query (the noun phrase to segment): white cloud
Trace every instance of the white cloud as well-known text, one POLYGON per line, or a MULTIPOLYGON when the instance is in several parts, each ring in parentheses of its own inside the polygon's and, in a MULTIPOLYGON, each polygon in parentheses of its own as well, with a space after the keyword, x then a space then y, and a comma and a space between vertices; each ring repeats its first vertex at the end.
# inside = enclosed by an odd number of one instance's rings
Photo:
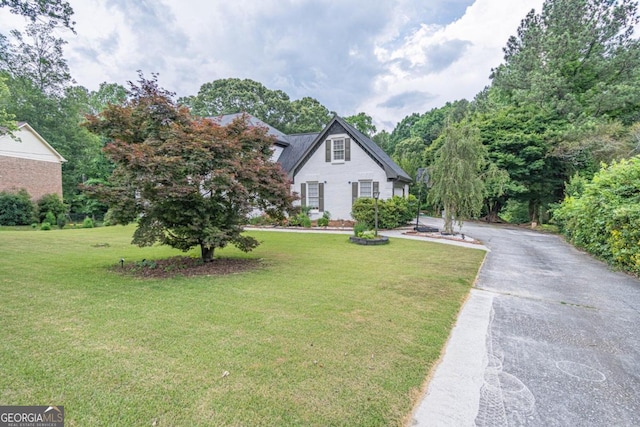
MULTIPOLYGON (((487 84, 490 70, 502 61, 502 48, 531 7, 539 10, 543 0, 510 0, 505 7, 506 0, 315 0, 154 0, 69 0, 75 11, 77 35, 60 32, 69 42, 64 52, 77 83, 95 91, 103 81, 123 84, 137 78, 137 70, 142 70, 147 77, 153 72, 159 73, 160 85, 181 95, 195 95, 202 84, 226 77, 251 78, 272 89, 284 90, 293 100, 309 95, 343 116, 363 111, 373 116, 379 128, 392 126, 408 114, 422 112, 460 98, 471 98, 487 84)), ((0 7, 0 28, 13 28, 20 19, 0 7)))
POLYGON ((376 47, 376 58, 387 65, 385 72, 375 78, 374 93, 359 104, 357 109, 368 112, 382 126, 396 123, 413 112, 421 113, 437 107, 443 106, 446 102, 464 98, 471 99, 489 83, 490 70, 502 62, 502 49, 510 36, 516 34, 517 28, 527 12, 533 8, 539 11, 543 0, 510 0, 508 9, 502 0, 477 0, 460 19, 446 25, 423 25, 407 38, 402 45, 394 49, 387 49, 385 38, 380 39, 376 47), (399 95, 421 91, 426 95, 420 103, 415 99, 405 106, 388 100, 397 100, 399 95), (452 62, 445 67, 435 67, 434 61, 447 59, 442 56, 447 54, 452 62), (463 51, 459 57, 452 56, 447 46, 463 51), (434 55, 434 51, 441 51, 439 55, 434 55))

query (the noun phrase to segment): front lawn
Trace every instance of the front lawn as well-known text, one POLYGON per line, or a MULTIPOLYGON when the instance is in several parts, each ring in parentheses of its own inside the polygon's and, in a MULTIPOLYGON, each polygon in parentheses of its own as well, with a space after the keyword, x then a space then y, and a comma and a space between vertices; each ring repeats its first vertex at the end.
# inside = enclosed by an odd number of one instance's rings
POLYGON ((346 235, 250 232, 264 243, 248 255, 233 248, 217 251, 215 256, 260 258, 259 269, 224 276, 176 277, 169 279, 139 279, 112 271, 122 257, 128 262, 164 258, 182 254, 167 247, 139 248, 130 245, 133 227, 40 231, 0 231, 0 405, 64 405, 67 426, 180 426, 335 425, 354 426, 401 425, 411 410, 430 368, 436 361, 483 258, 484 251, 398 239, 385 246, 362 246, 350 244, 346 235))

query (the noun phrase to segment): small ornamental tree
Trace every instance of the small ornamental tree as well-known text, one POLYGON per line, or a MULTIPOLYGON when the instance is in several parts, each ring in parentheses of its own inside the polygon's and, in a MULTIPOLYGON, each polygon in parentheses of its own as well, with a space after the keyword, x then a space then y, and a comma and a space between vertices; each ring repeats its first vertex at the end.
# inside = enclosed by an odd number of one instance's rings
POLYGON ((221 248, 231 243, 244 251, 250 251, 259 244, 256 239, 241 234, 252 212, 259 209, 273 217, 283 216, 290 208, 293 200, 286 175, 279 165, 270 160, 273 139, 267 135, 267 129, 250 127, 242 117, 223 128, 210 120, 193 118, 186 107, 179 106, 172 100, 173 94, 158 87, 156 77, 146 81, 141 75, 138 85, 130 83, 129 99, 122 106, 110 105, 97 116, 89 116, 86 126, 92 131, 113 140, 105 148, 105 153, 117 166, 106 184, 87 187, 87 191, 109 204, 113 219, 122 224, 138 221, 132 242, 143 247, 159 242, 184 251, 200 246, 202 261, 212 261, 215 248, 221 248))

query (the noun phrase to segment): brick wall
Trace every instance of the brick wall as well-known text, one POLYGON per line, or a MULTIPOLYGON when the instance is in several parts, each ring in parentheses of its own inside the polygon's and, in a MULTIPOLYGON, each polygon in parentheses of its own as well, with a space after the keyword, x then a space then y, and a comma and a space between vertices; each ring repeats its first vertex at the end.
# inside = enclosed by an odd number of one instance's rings
POLYGON ((0 191, 16 191, 24 188, 31 196, 33 200, 37 200, 46 194, 57 193, 62 199, 62 177, 61 164, 57 163, 17 158, 12 157, 0 156, 0 191))

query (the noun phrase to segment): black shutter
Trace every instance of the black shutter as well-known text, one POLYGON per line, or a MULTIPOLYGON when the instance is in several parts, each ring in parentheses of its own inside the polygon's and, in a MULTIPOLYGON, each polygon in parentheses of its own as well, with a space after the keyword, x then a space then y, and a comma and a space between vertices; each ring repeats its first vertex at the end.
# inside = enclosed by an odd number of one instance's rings
POLYGON ((351 160, 350 143, 351 142, 350 138, 346 138, 345 141, 345 161, 349 161, 351 160))
POLYGON ((301 200, 301 204, 302 206, 306 206, 306 183, 301 183, 301 190, 300 194, 301 200))
POLYGON ((355 203, 355 202, 358 197, 358 182, 352 182, 352 204, 355 203))
POLYGON ((320 212, 324 212, 324 183, 320 183, 318 184, 319 200, 319 210, 320 212))
POLYGON ((331 162, 332 153, 331 152, 331 140, 327 140, 325 144, 325 161, 327 162, 331 162))

